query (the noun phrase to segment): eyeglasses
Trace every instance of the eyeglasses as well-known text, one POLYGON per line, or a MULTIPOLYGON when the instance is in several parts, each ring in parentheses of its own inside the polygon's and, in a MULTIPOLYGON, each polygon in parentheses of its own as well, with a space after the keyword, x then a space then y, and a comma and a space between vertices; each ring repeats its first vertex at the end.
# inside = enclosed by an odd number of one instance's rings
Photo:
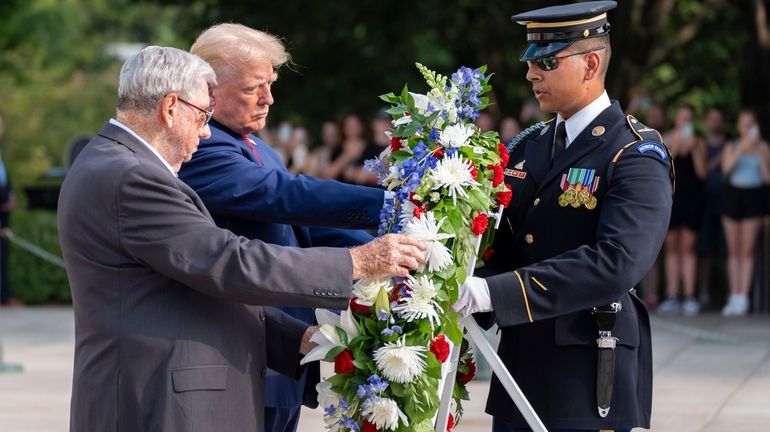
POLYGON ((205 115, 205 118, 201 127, 202 127, 208 124, 211 119, 213 115, 214 111, 213 109, 209 110, 206 110, 181 98, 182 97, 177 97, 178 100, 186 104, 191 107, 196 109, 205 115))
POLYGON ((555 55, 534 60, 526 62, 531 67, 532 62, 537 63, 541 70, 546 71, 552 71, 558 68, 559 64, 559 60, 578 55, 586 54, 592 52, 602 50, 605 48, 603 47, 598 48, 571 54, 559 57, 555 56, 555 55))

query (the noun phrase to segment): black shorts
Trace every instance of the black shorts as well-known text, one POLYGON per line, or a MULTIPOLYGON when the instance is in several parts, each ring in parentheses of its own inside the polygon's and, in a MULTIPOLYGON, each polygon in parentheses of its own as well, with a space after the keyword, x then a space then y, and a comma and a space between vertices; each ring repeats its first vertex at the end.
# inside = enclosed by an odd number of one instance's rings
POLYGON ((727 184, 723 187, 722 198, 722 214, 730 218, 737 220, 763 216, 768 214, 768 190, 766 187, 750 188, 737 188, 731 185, 727 184))

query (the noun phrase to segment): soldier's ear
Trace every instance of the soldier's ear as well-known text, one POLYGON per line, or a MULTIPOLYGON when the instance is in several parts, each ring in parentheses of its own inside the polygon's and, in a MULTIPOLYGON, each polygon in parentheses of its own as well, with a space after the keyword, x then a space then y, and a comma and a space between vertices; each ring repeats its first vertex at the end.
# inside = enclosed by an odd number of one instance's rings
POLYGON ((584 77, 586 81, 592 80, 598 76, 602 63, 602 58, 597 51, 593 51, 586 54, 584 59, 586 68, 585 69, 585 75, 584 77))

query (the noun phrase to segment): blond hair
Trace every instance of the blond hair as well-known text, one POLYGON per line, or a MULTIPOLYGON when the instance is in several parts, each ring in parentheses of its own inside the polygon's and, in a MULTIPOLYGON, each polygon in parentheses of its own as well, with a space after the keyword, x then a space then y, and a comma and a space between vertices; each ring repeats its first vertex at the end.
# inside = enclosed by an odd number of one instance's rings
POLYGON ((264 59, 269 60, 275 70, 290 61, 290 56, 279 38, 268 33, 256 30, 240 24, 226 23, 212 26, 201 33, 191 47, 190 52, 202 58, 209 63, 216 72, 219 79, 224 80, 241 65, 251 61, 264 59))

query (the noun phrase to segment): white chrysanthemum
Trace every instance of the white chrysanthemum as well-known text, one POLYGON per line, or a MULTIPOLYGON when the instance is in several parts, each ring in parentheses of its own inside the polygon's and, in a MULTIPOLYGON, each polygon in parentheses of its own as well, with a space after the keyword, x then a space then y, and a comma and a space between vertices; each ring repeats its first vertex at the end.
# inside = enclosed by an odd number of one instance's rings
POLYGON ((417 207, 412 201, 406 200, 401 203, 399 218, 402 224, 406 224, 414 218, 414 211, 417 207))
POLYGON ((375 401, 362 411, 363 413, 371 423, 375 425, 378 430, 393 430, 398 429, 399 419, 403 422, 405 426, 409 426, 408 418, 399 408, 396 402, 389 398, 376 398, 375 401))
POLYGON ((458 147, 456 148, 469 145, 469 138, 474 134, 475 130, 472 126, 461 124, 452 124, 439 133, 439 141, 445 148, 458 147))
POLYGON ((455 204, 457 195, 464 197, 468 196, 464 188, 480 184, 472 177, 471 170, 471 163, 463 159, 459 152, 449 157, 444 158, 430 174, 430 179, 434 184, 433 190, 446 187, 455 204))
MULTIPOLYGON (((454 235, 439 232, 441 226, 444 222, 446 218, 442 218, 437 224, 433 212, 429 211, 422 214, 420 218, 413 218, 407 222, 404 228, 403 233, 425 244, 427 248, 425 255, 427 261, 428 271, 432 273, 446 268, 452 261, 451 251, 440 241, 442 240, 454 237, 454 235)), ((421 266, 417 271, 421 271, 425 266, 421 266)))
POLYGON ((395 342, 387 343, 383 346, 374 352, 374 358, 378 368, 388 380, 404 384, 411 382, 423 373, 426 365, 425 360, 425 353, 428 349, 423 346, 411 346, 405 345, 404 337, 395 342))
POLYGON ((411 297, 404 298, 403 301, 392 309, 403 318, 409 322, 419 319, 429 319, 432 329, 435 324, 439 324, 440 320, 439 314, 444 311, 434 299, 438 292, 438 290, 431 279, 425 275, 421 275, 416 279, 410 275, 406 279, 405 284, 411 288, 411 297))
POLYGON ((334 347, 343 345, 341 340, 337 332, 336 327, 341 328, 347 335, 348 341, 360 335, 357 322, 355 320, 350 309, 343 310, 339 315, 324 309, 316 309, 316 318, 319 327, 319 331, 313 334, 310 340, 318 345, 302 358, 299 364, 304 364, 325 359, 327 353, 334 347))
POLYGON ((356 302, 361 305, 368 306, 373 306, 381 287, 387 291, 389 291, 391 287, 391 278, 363 278, 356 283, 353 287, 353 295, 357 297, 356 302))

